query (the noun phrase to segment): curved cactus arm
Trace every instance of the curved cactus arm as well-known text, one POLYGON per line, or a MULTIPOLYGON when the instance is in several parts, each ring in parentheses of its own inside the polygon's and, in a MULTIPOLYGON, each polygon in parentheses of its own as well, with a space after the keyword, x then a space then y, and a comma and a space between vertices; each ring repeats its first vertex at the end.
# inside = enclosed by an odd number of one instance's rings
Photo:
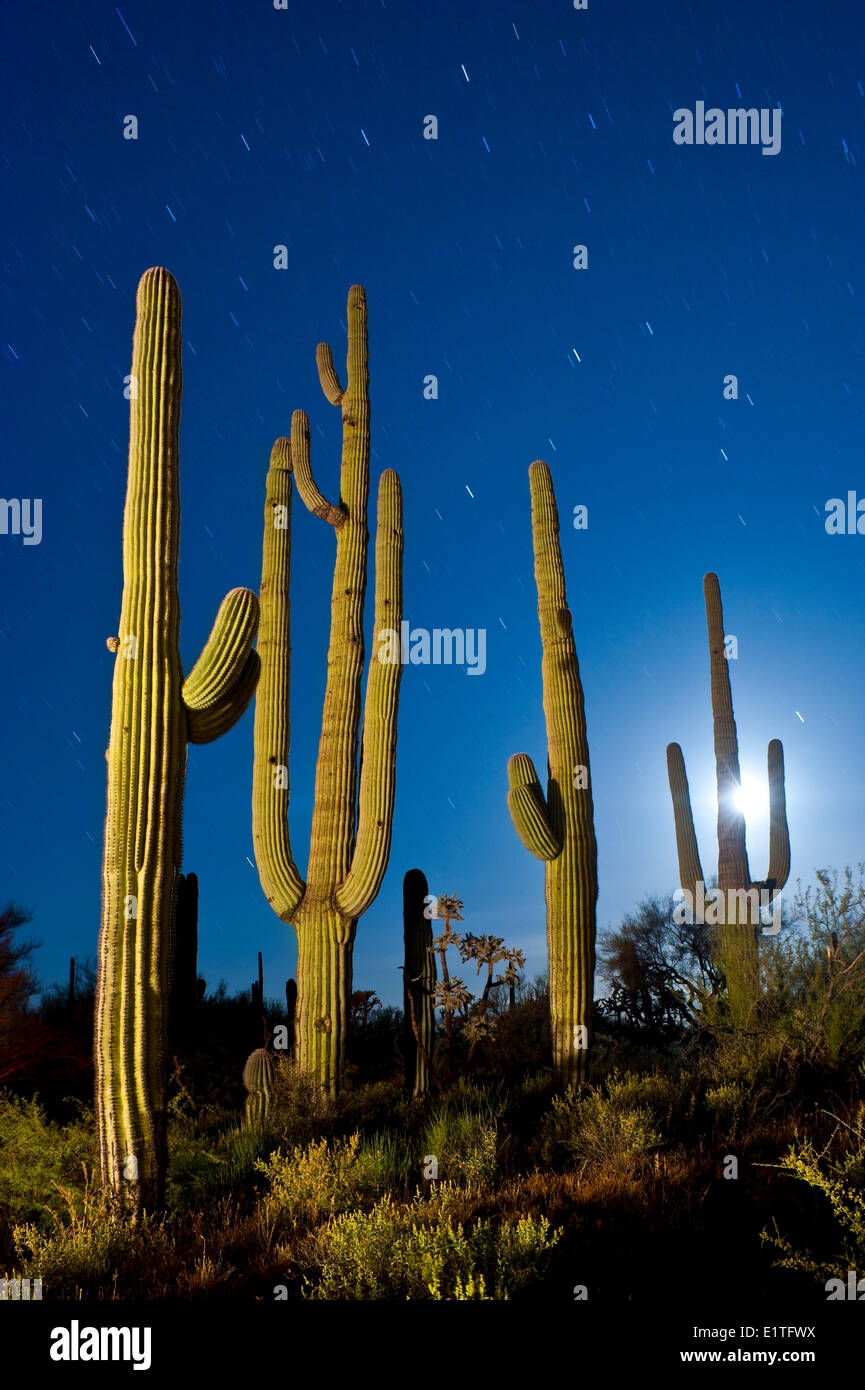
POLYGON ((719 882, 734 888, 749 887, 750 879, 746 846, 745 818, 737 799, 741 781, 737 732, 733 709, 728 662, 726 657, 723 614, 719 582, 716 574, 709 573, 704 576, 704 593, 710 653, 711 698, 713 711, 718 807, 719 882))
POLYGON ((697 884, 704 882, 692 812, 689 788, 684 759, 681 748, 676 742, 667 746, 667 763, 670 789, 673 804, 681 888, 692 895, 692 904, 698 901, 697 884))
POLYGON ((337 894, 337 904, 351 919, 362 915, 376 898, 386 869, 390 851, 395 789, 398 695, 402 669, 401 661, 379 661, 381 633, 400 632, 402 609, 402 569, 403 537, 401 488, 397 473, 387 469, 382 475, 378 490, 375 568, 374 636, 377 649, 371 653, 365 698, 357 838, 351 868, 337 894))
POLYGON ((328 343, 319 343, 316 350, 316 360, 321 387, 326 398, 333 406, 341 406, 344 392, 340 385, 333 361, 332 351, 328 343))
POLYGON ((783 746, 779 740, 772 740, 768 746, 768 774, 770 794, 770 846, 768 874, 766 880, 754 886, 772 891, 773 897, 783 889, 789 877, 790 869, 790 850, 789 831, 786 814, 785 780, 783 746))
POLYGON ((537 858, 544 861, 552 861, 561 853, 562 842, 550 825, 544 795, 531 758, 525 754, 516 754, 509 759, 508 768, 509 787, 507 802, 514 826, 524 846, 537 858))
POLYGON ((187 734, 189 742, 198 745, 210 743, 229 731, 238 721, 246 710, 255 692, 262 664, 254 648, 249 654, 243 668, 234 684, 230 686, 220 700, 204 710, 187 710, 187 734))
POLYGON ((291 454, 293 471, 298 491, 308 510, 314 515, 326 521, 337 529, 345 522, 345 512, 341 507, 330 504, 317 487, 312 472, 310 454, 310 430, 308 417, 303 410, 295 410, 292 415, 291 432, 291 454))
POLYGON ((182 699, 188 711, 203 711, 223 701, 226 695, 237 682, 246 665, 259 622, 259 605, 257 596, 247 588, 236 588, 228 593, 222 601, 210 635, 197 662, 182 686, 182 699))
POLYGON ((282 921, 291 922, 306 888, 292 857, 287 816, 289 800, 288 763, 289 758, 290 622, 289 585, 291 534, 292 465, 290 441, 283 437, 274 443, 267 475, 259 627, 257 650, 262 666, 257 689, 254 726, 253 811, 253 840, 255 857, 264 894, 282 921))

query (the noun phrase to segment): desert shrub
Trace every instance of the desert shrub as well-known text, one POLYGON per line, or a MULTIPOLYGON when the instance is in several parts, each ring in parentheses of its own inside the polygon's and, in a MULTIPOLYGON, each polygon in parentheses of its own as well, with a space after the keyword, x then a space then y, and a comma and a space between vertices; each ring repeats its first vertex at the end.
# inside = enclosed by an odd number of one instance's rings
POLYGON ((356 1132, 345 1139, 322 1139, 294 1148, 289 1155, 278 1150, 267 1158, 256 1160, 256 1168, 268 1178, 270 1188, 263 1204, 265 1219, 284 1215, 316 1221, 374 1200, 387 1190, 404 1185, 408 1174, 409 1159, 405 1149, 391 1133, 377 1135, 362 1143, 360 1134, 356 1132))
POLYGON ((732 1136, 748 1103, 748 1092, 742 1084, 734 1081, 708 1087, 703 1098, 703 1107, 711 1118, 715 1127, 732 1136))
POLYGON ((313 1259, 320 1271, 317 1279, 306 1279, 305 1297, 335 1300, 505 1300, 530 1281, 541 1276, 549 1252, 559 1239, 560 1232, 551 1233, 548 1220, 523 1217, 517 1222, 478 1221, 467 1231, 448 1216, 431 1216, 417 1197, 410 1207, 399 1207, 387 1196, 368 1213, 351 1212, 338 1217, 316 1236, 313 1259))
POLYGON ((65 1188, 62 1194, 66 1203, 66 1214, 53 1213, 50 1229, 46 1231, 31 1223, 18 1224, 14 1230, 15 1251, 23 1266, 10 1272, 9 1278, 42 1277, 44 1297, 74 1299, 90 1296, 117 1297, 117 1280, 121 1279, 126 1296, 136 1296, 148 1282, 152 1272, 172 1251, 172 1240, 163 1220, 146 1216, 138 1220, 113 1221, 108 1205, 88 1184, 83 1194, 65 1188))
POLYGON ((51 1216, 50 1202, 59 1200, 59 1185, 83 1192, 88 1175, 98 1162, 98 1147, 91 1113, 82 1107, 78 1117, 63 1125, 50 1122, 38 1099, 24 1100, 0 1090, 0 1210, 7 1223, 31 1222, 45 1228, 51 1216))
POLYGON ((865 1274, 865 1105, 860 1105, 852 1124, 839 1120, 832 1138, 820 1152, 809 1137, 796 1142, 781 1159, 780 1168, 825 1196, 833 1219, 838 1246, 836 1255, 828 1259, 820 1259, 809 1253, 799 1251, 778 1230, 762 1232, 762 1239, 779 1252, 777 1267, 804 1272, 823 1282, 831 1278, 844 1277, 849 1269, 865 1274), (836 1139, 842 1139, 842 1148, 837 1157, 827 1157, 836 1139))
POLYGON ((438 1160, 439 1179, 465 1185, 485 1185, 494 1182, 498 1160, 498 1120, 505 1107, 504 1095, 499 1088, 483 1090, 465 1079, 451 1094, 434 1109, 422 1133, 420 1156, 433 1156, 438 1160))
POLYGON ((550 1159, 565 1153, 583 1162, 625 1167, 633 1157, 662 1144, 661 1117, 668 1114, 676 1096, 675 1087, 669 1078, 659 1073, 642 1076, 632 1073, 613 1073, 603 1086, 582 1092, 569 1086, 563 1096, 555 1096, 542 1131, 542 1153, 550 1159))

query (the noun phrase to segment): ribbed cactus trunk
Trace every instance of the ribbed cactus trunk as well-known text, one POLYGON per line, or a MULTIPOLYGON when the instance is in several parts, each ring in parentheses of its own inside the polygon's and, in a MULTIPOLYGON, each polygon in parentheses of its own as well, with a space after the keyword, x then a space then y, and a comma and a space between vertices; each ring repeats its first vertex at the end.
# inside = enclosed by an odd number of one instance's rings
MULTIPOLYGON (((264 893, 281 920, 294 925, 298 936, 296 1058, 299 1069, 331 1093, 338 1091, 344 1068, 353 945, 357 920, 376 898, 389 857, 394 799, 397 707, 401 665, 378 661, 379 644, 371 655, 365 697, 360 778, 358 760, 364 644, 363 619, 367 566, 370 431, 366 302, 362 287, 352 286, 348 298, 347 386, 340 387, 329 346, 321 343, 316 354, 320 381, 326 398, 341 410, 343 431, 339 502, 331 505, 317 488, 311 468, 309 423, 303 411, 293 412, 291 438, 275 441, 266 486, 259 649, 263 669, 256 702, 253 795, 253 844, 264 893), (307 510, 333 528, 336 540, 327 675, 316 774, 307 882, 302 879, 292 857, 287 817, 289 800, 290 572, 292 476, 307 510)), ((374 615, 375 633, 400 629, 402 593, 402 505, 397 473, 385 470, 378 492, 374 615)))
MULTIPOLYGON (((776 739, 768 746, 768 773, 770 792, 770 859, 767 880, 752 882, 746 847, 745 818, 737 799, 741 781, 737 732, 733 709, 719 580, 713 572, 704 576, 704 593, 710 656, 710 675, 717 785, 718 882, 721 898, 717 914, 720 931, 720 961, 725 976, 731 1020, 736 1027, 747 1025, 759 996, 759 966, 758 939, 761 928, 753 894, 764 894, 768 902, 782 889, 790 874, 790 852, 785 799, 783 747, 776 739)), ((681 886, 697 903, 705 889, 683 755, 678 743, 667 748, 668 774, 674 811, 681 886)))
POLYGON ((123 534, 124 583, 119 634, 107 642, 115 654, 103 869, 103 899, 95 1025, 96 1106, 102 1179, 120 1209, 140 1210, 162 1206, 166 1157, 166 1053, 172 944, 181 858, 181 824, 187 741, 207 742, 236 722, 253 693, 259 663, 252 648, 257 622, 257 598, 247 590, 235 590, 225 598, 207 644, 189 679, 184 683, 178 647, 180 618, 177 577, 180 520, 178 454, 181 390, 181 300, 175 281, 166 270, 148 270, 139 283, 132 369, 129 471, 123 534))
POLYGON ((407 1088, 413 1099, 426 1095, 430 1088, 430 1062, 434 1043, 436 965, 432 945, 433 937, 431 921, 425 914, 429 892, 427 879, 420 869, 412 869, 405 874, 403 885, 404 964, 404 1049, 407 1088))
POLYGON ((544 461, 535 461, 529 471, 532 511, 532 530, 542 654, 542 687, 548 746, 548 781, 546 799, 530 756, 521 753, 510 758, 508 803, 513 823, 526 848, 545 863, 549 989, 554 1075, 557 1083, 582 1085, 588 1078, 594 976, 597 887, 597 856, 583 692, 566 591, 559 537, 559 521, 550 470, 544 461))
POLYGON ((354 929, 338 913, 321 905, 318 910, 310 909, 304 914, 302 930, 298 930, 297 998, 296 1027, 298 1062, 305 1074, 312 1076, 327 1090, 335 1091, 344 1072, 347 1025, 352 987, 352 956, 354 929))

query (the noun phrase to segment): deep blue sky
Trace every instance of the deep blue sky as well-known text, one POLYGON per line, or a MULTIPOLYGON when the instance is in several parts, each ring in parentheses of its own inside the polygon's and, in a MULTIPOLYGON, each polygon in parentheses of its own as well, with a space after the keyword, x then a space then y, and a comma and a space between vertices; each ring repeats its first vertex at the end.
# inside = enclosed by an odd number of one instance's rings
MULTIPOLYGON (((61 4, 7 6, 3 35, 2 276, 3 496, 43 498, 42 545, 0 535, 0 639, 3 651, 0 894, 32 906, 43 980, 62 976, 69 955, 96 954, 113 656, 104 647, 119 615, 130 363, 136 281, 159 263, 175 273, 184 299, 181 586, 183 664, 192 666, 228 587, 259 584, 264 477, 272 439, 288 430, 293 407, 309 411, 318 484, 332 494, 338 474, 340 419, 318 387, 313 349, 326 338, 343 364, 346 289, 360 280, 369 300, 374 472, 397 468, 405 496, 405 613, 413 625, 487 628, 487 672, 479 678, 449 667, 405 668, 400 704, 397 807, 390 865, 380 896, 358 927, 355 985, 401 999, 401 876, 417 864, 437 890, 462 896, 469 930, 493 930, 527 951, 530 974, 545 968, 543 870, 519 845, 505 806, 507 756, 523 749, 546 765, 526 468, 536 456, 550 461, 563 522, 562 544, 587 708, 599 850, 599 926, 613 923, 645 893, 676 886, 676 856, 664 748, 674 738, 685 748, 706 875, 716 867, 712 739, 702 573, 716 569, 739 658, 731 667, 743 770, 764 781, 767 740, 780 736, 786 752, 793 877, 864 858, 865 538, 825 534, 826 499, 865 487, 863 465, 863 51, 859 4, 708 4, 516 3, 323 0, 277 12, 269 2, 61 4), (672 109, 706 105, 782 107, 782 150, 674 145, 672 109), (724 374, 738 375, 740 400, 722 400, 724 374), (572 269, 574 244, 589 246, 589 270, 572 269), (588 531, 569 525, 576 504, 589 506, 588 531), (422 399, 425 374, 439 376, 439 400, 422 399), (289 246, 290 269, 273 269, 273 246, 289 246), (439 140, 421 138, 425 115, 439 116, 439 140), (139 117, 139 140, 122 139, 127 114, 139 117)), ((183 865, 201 876, 200 969, 210 984, 248 985, 261 948, 271 995, 294 970, 295 938, 265 904, 251 856, 252 713, 222 742, 189 751, 183 865)), ((304 872, 328 633, 333 541, 329 529, 296 505, 292 576, 292 843, 304 872)), ((750 822, 753 875, 766 873, 766 822, 750 822)))

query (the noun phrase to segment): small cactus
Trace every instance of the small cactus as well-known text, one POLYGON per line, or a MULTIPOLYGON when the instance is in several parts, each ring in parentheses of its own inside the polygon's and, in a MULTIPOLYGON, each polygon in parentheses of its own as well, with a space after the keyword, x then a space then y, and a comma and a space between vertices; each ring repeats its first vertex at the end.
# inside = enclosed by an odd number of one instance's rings
POLYGON ((274 1063, 272 1055, 262 1047, 253 1051, 248 1058, 244 1067, 243 1083, 248 1093, 245 1110, 245 1122, 248 1127, 260 1126, 264 1123, 269 1112, 274 1076, 274 1063))

